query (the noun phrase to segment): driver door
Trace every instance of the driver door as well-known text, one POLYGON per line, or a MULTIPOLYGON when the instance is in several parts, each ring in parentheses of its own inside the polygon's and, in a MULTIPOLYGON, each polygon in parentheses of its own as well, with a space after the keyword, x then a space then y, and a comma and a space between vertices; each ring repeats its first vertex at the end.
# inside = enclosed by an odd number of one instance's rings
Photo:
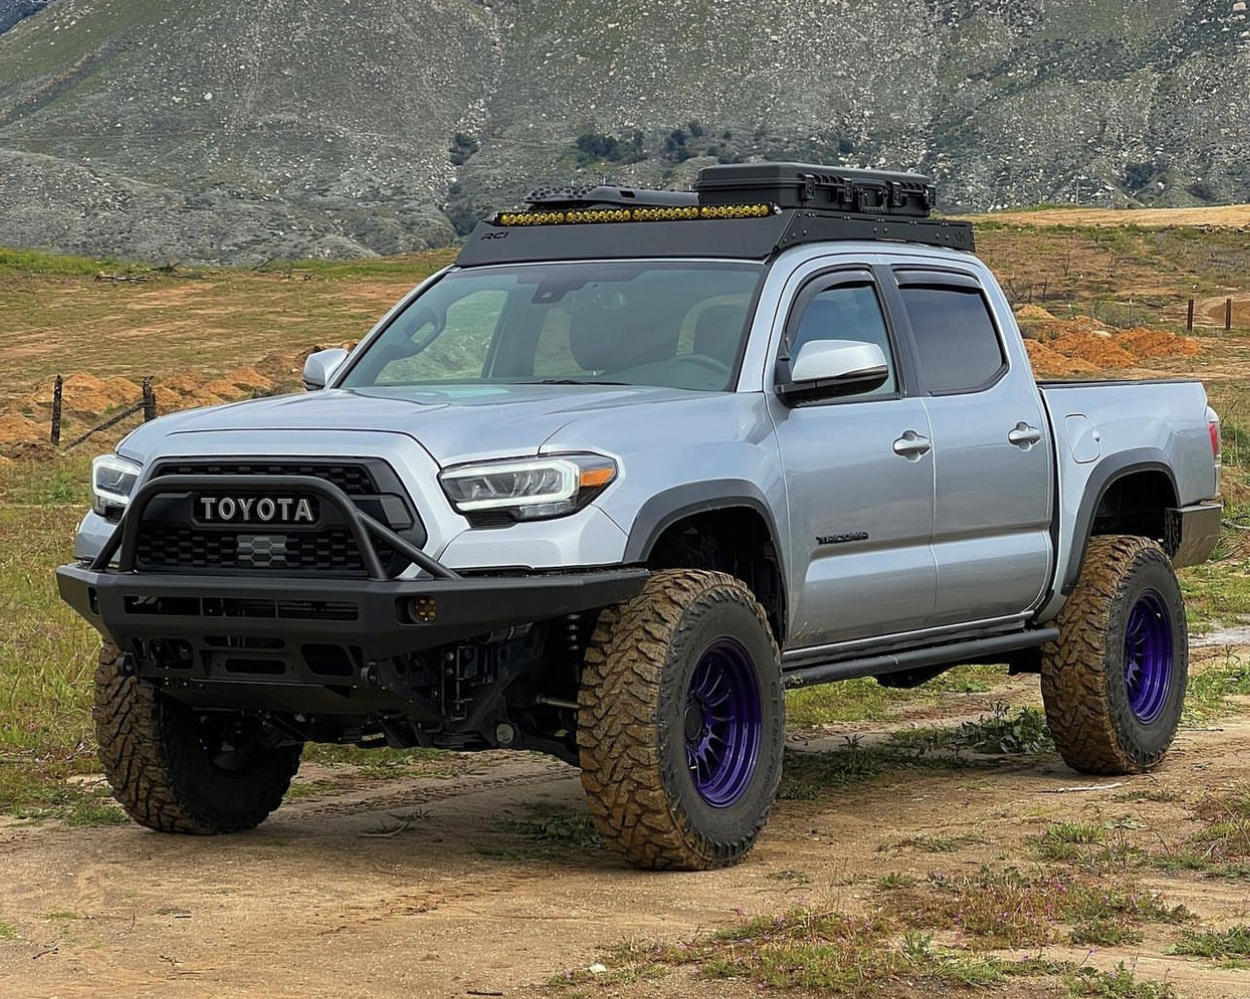
POLYGON ((805 343, 818 339, 869 342, 880 346, 890 366, 885 382, 877 388, 793 407, 774 394, 769 398, 787 484, 791 529, 791 591, 794 595, 788 649, 809 648, 915 630, 927 625, 935 606, 936 570, 931 548, 934 512, 934 469, 929 422, 923 401, 908 394, 908 380, 875 277, 868 269, 857 268, 820 274, 801 289, 788 319, 777 382, 788 380, 788 363, 805 343))

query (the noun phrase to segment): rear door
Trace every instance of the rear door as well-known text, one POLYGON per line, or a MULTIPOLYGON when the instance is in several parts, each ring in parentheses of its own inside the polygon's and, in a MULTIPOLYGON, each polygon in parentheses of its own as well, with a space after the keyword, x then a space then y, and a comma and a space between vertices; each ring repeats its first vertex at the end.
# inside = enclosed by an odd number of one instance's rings
POLYGON ((776 366, 778 383, 788 380, 788 362, 804 343, 818 339, 859 340, 880 345, 890 364, 886 384, 867 392, 796 406, 767 394, 784 468, 790 511, 791 591, 794 595, 788 649, 806 648, 924 628, 934 608, 936 571, 929 544, 933 520, 934 468, 925 402, 908 394, 909 379, 878 282, 869 267, 851 266, 816 273, 798 288, 787 320, 776 366))
POLYGON ((997 322, 987 289, 974 270, 950 267, 896 265, 891 298, 898 302, 911 342, 919 386, 931 428, 936 486, 932 548, 937 570, 936 603, 932 622, 935 626, 1024 615, 1038 602, 1049 576, 1052 554, 1051 528, 1054 485, 1049 424, 1018 336, 1009 342, 997 322))

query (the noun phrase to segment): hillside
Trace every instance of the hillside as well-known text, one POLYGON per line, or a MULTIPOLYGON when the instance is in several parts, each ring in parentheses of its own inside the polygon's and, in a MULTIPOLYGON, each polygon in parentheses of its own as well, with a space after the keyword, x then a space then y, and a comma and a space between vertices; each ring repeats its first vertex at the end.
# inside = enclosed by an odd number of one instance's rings
POLYGON ((1250 119, 1242 108, 1250 79, 1250 29, 1242 0, 1025 0, 766 0, 746 6, 718 0, 605 0, 378 0, 368 5, 337 0, 229 4, 219 0, 61 0, 0 34, 0 244, 166 260, 253 262, 276 256, 356 256, 407 251, 448 243, 477 217, 540 181, 609 176, 629 182, 685 186, 703 164, 743 157, 766 156, 921 169, 936 174, 947 211, 975 211, 1047 201, 1192 205, 1250 199, 1250 119))

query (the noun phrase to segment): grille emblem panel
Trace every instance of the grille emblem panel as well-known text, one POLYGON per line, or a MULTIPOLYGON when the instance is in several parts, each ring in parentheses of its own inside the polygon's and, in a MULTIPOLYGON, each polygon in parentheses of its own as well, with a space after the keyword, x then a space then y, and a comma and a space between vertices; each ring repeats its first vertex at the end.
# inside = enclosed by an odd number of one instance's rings
POLYGON ((216 496, 202 495, 196 498, 196 513, 200 521, 206 523, 237 524, 269 523, 286 524, 316 524, 318 517, 315 501, 306 496, 216 496))
POLYGON ((239 535, 237 541, 236 556, 239 566, 262 569, 269 568, 284 568, 288 566, 288 537, 281 535, 239 535))

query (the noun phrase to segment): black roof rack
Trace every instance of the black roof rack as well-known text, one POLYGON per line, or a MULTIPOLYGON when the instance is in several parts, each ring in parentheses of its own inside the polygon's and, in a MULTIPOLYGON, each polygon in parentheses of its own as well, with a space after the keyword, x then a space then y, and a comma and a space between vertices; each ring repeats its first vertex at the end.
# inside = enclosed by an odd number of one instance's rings
POLYGON ((547 260, 649 257, 714 257, 763 260, 794 245, 841 240, 889 240, 972 251, 975 243, 970 223, 929 219, 936 192, 930 179, 916 174, 857 170, 792 163, 754 163, 712 166, 701 170, 693 192, 658 191, 605 185, 538 188, 526 197, 527 209, 500 213, 476 227, 456 261, 462 266, 547 260))

